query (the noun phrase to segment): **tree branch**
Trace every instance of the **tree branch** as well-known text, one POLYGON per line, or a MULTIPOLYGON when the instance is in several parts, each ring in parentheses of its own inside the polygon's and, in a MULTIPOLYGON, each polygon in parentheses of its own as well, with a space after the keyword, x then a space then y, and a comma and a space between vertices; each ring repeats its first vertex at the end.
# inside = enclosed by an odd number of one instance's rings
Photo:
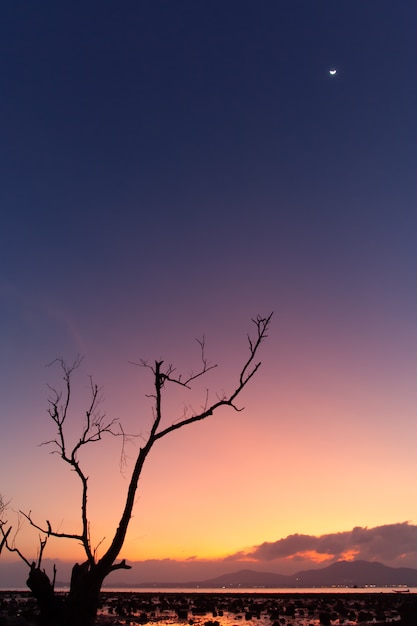
POLYGON ((249 356, 242 368, 239 377, 239 383, 233 392, 228 396, 224 396, 207 408, 204 409, 201 413, 179 421, 160 431, 154 435, 155 440, 162 438, 172 432, 190 424, 205 419, 213 414, 216 410, 222 406, 229 406, 239 411, 240 409, 235 406, 234 401, 258 370, 262 362, 254 363, 255 357, 263 340, 268 337, 267 333, 273 313, 267 317, 263 318, 259 316, 252 320, 256 327, 256 336, 254 340, 248 334, 249 356))
POLYGON ((14 541, 11 545, 9 542, 9 536, 13 528, 10 526, 4 531, 5 521, 0 521, 0 532, 2 536, 2 540, 0 546, 0 555, 3 548, 6 548, 8 552, 15 553, 19 556, 19 558, 23 561, 30 567, 31 565, 30 561, 23 555, 23 553, 14 545, 14 541))
POLYGON ((30 515, 24 515, 33 526, 42 532, 55 537, 75 539, 81 541, 88 560, 92 565, 95 561, 90 542, 87 505, 88 479, 81 466, 78 458, 80 450, 87 445, 100 441, 105 434, 116 436, 120 434, 112 429, 119 420, 113 419, 106 422, 104 413, 99 412, 98 407, 101 400, 100 393, 101 391, 90 375, 90 402, 85 414, 85 421, 79 439, 70 449, 67 444, 65 429, 66 421, 69 414, 70 402, 72 395, 72 376, 82 363, 82 357, 78 356, 71 364, 67 364, 62 358, 54 360, 50 365, 58 363, 62 371, 65 384, 65 389, 64 393, 50 386, 51 396, 49 400, 48 412, 57 429, 56 438, 45 442, 41 445, 53 445, 53 453, 58 453, 65 463, 71 466, 81 481, 81 507, 82 533, 60 533, 52 531, 49 522, 47 530, 34 523, 30 515))
POLYGON ((153 408, 154 416, 150 432, 144 444, 140 449, 133 469, 123 512, 117 529, 110 546, 99 562, 99 566, 110 572, 114 562, 122 548, 133 509, 138 483, 146 458, 156 441, 181 428, 210 416, 219 408, 223 406, 229 406, 237 410, 242 410, 235 406, 235 400, 258 370, 261 364, 260 362, 255 363, 255 357, 263 340, 267 337, 267 332, 272 317, 272 313, 266 318, 259 316, 252 320, 256 327, 256 334, 254 340, 248 335, 249 351, 249 356, 243 365, 239 375, 237 386, 228 396, 224 395, 211 405, 198 414, 181 420, 159 431, 162 417, 162 391, 166 382, 176 383, 186 387, 194 380, 215 367, 207 362, 204 350, 204 338, 200 343, 202 358, 202 369, 196 374, 191 374, 185 379, 173 376, 174 370, 172 364, 168 365, 165 371, 162 369, 163 361, 156 361, 152 367, 145 361, 140 361, 140 365, 151 370, 154 377, 154 393, 149 396, 153 398, 155 403, 153 408))
POLYGON ((120 563, 116 564, 113 564, 110 569, 110 571, 114 571, 120 569, 132 569, 132 566, 126 564, 126 562, 124 558, 120 563))
POLYGON ((45 528, 39 525, 32 519, 30 510, 28 514, 22 511, 18 512, 28 521, 31 526, 43 534, 47 537, 52 536, 52 537, 61 538, 72 539, 77 540, 83 542, 83 535, 79 534, 67 533, 63 533, 57 532, 52 530, 50 522, 46 520, 47 527, 45 528))
MULTIPOLYGON (((187 376, 177 375, 172 364, 165 366, 163 360, 155 361, 151 367, 145 360, 138 364, 151 370, 153 377, 153 393, 147 396, 153 398, 153 418, 149 434, 144 439, 135 461, 118 527, 105 554, 97 560, 97 551, 101 541, 93 552, 91 547, 87 503, 88 479, 80 463, 79 454, 85 446, 100 441, 105 434, 122 436, 123 442, 121 463, 126 459, 124 448, 127 437, 122 428, 117 432, 113 429, 118 420, 106 420, 105 415, 98 410, 100 402, 100 390, 90 376, 90 399, 79 439, 71 446, 67 440, 66 429, 72 398, 72 376, 82 362, 82 357, 77 357, 72 364, 68 364, 62 359, 56 359, 53 363, 58 363, 63 374, 64 392, 49 386, 51 394, 48 400, 48 413, 55 426, 55 438, 42 443, 52 447, 52 453, 59 454, 61 458, 77 475, 81 483, 81 513, 82 533, 55 532, 47 519, 44 526, 37 524, 32 518, 31 512, 20 514, 45 537, 39 537, 40 545, 38 564, 30 563, 9 539, 11 527, 6 528, 3 502, 0 497, 0 551, 4 548, 16 553, 30 567, 32 579, 43 575, 40 568, 44 551, 49 537, 77 540, 82 544, 88 561, 73 568, 74 579, 80 580, 81 573, 92 572, 102 581, 112 571, 120 569, 130 569, 125 560, 115 563, 123 546, 134 505, 139 480, 147 456, 156 442, 174 431, 211 416, 219 407, 228 406, 237 411, 243 410, 236 405, 236 400, 261 366, 257 356, 262 341, 266 338, 272 315, 265 317, 258 316, 252 320, 256 329, 254 336, 248 335, 249 354, 238 373, 237 381, 231 392, 218 395, 216 401, 210 404, 207 389, 200 412, 191 414, 185 409, 181 418, 168 426, 162 427, 163 408, 162 403, 163 393, 169 382, 189 389, 195 381, 218 366, 207 361, 205 350, 205 337, 197 341, 200 349, 201 365, 196 372, 191 371, 187 376)), ((54 586, 47 579, 48 590, 54 586)), ((56 572, 54 568, 54 581, 56 572)))

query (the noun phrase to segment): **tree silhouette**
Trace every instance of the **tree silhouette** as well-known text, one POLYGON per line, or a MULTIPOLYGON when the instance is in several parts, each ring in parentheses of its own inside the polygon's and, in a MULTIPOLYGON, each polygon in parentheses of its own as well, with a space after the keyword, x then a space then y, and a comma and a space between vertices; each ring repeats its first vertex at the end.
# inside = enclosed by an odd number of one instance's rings
POLYGON ((198 371, 185 377, 178 375, 172 365, 164 366, 164 361, 156 361, 151 365, 144 361, 138 363, 150 372, 153 379, 153 390, 149 397, 153 399, 153 412, 150 430, 136 456, 119 522, 109 546, 99 559, 91 544, 88 511, 88 481, 79 459, 80 450, 101 440, 104 435, 124 433, 116 430, 117 420, 107 420, 99 410, 99 389, 90 377, 91 394, 83 428, 75 445, 69 446, 66 439, 66 428, 72 396, 72 375, 81 363, 80 359, 69 365, 62 358, 56 361, 62 370, 65 390, 59 391, 51 386, 48 413, 55 426, 55 437, 43 444, 50 446, 77 475, 81 486, 81 533, 61 532, 53 528, 48 520, 43 524, 36 523, 31 513, 20 512, 24 519, 40 533, 40 547, 37 562, 30 562, 10 538, 12 529, 5 519, 6 503, 0 499, 0 548, 16 553, 27 565, 29 569, 27 584, 37 600, 40 613, 40 625, 45 626, 92 626, 96 619, 100 591, 104 580, 112 571, 131 568, 124 560, 116 561, 123 546, 133 510, 139 479, 149 452, 158 441, 177 430, 207 418, 223 406, 240 411, 235 401, 258 370, 261 363, 256 360, 260 345, 266 337, 272 315, 265 317, 258 316, 252 320, 255 326, 255 334, 248 336, 249 355, 240 370, 237 382, 230 394, 217 395, 214 403, 209 403, 207 394, 202 410, 189 416, 185 414, 181 419, 167 426, 162 425, 162 396, 167 386, 171 384, 190 389, 195 380, 205 375, 216 366, 207 362, 204 339, 198 342, 201 354, 201 365, 198 371), (56 572, 55 566, 52 581, 42 568, 42 556, 49 537, 74 540, 82 545, 86 559, 84 563, 73 565, 69 591, 66 596, 58 595, 54 591, 56 572))

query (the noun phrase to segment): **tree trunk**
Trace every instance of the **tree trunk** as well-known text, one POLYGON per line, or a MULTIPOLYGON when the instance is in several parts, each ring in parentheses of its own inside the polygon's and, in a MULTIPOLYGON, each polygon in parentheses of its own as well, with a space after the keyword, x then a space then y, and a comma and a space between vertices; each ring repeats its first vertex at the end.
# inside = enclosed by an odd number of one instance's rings
POLYGON ((99 568, 95 566, 91 568, 88 562, 81 565, 76 564, 73 569, 71 580, 70 590, 67 596, 62 598, 56 595, 51 582, 45 572, 36 567, 32 566, 27 583, 37 601, 40 613, 39 618, 39 626, 93 626, 96 622, 101 586, 105 577, 99 568))
POLYGON ((49 578, 46 573, 32 563, 28 579, 27 580, 27 585, 32 592, 37 601, 40 614, 39 619, 39 626, 54 626, 59 624, 59 619, 61 615, 62 611, 61 603, 55 594, 53 586, 49 578))
POLYGON ((73 568, 71 580, 70 591, 65 603, 66 617, 65 626, 93 626, 96 621, 100 592, 103 581, 108 572, 104 575, 99 566, 95 565, 93 567, 87 562, 81 565, 75 564, 73 568))

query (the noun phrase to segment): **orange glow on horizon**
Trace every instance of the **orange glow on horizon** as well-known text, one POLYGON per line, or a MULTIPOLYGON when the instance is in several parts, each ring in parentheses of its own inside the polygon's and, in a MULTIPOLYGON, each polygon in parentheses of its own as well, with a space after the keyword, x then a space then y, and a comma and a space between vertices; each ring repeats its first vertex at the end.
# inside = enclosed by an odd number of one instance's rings
POLYGON ((286 560, 309 560, 315 563, 322 563, 334 559, 334 554, 327 554, 319 553, 313 550, 308 550, 306 551, 298 552, 287 557, 286 556, 286 560))
POLYGON ((353 561, 360 553, 360 551, 353 548, 341 554, 341 558, 338 560, 353 561))

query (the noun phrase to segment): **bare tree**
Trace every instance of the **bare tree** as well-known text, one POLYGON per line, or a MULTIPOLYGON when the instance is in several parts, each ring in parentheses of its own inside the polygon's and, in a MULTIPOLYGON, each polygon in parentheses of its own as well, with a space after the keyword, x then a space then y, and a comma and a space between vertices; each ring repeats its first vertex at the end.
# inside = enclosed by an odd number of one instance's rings
POLYGON ((57 360, 63 372, 64 388, 62 392, 51 387, 48 412, 55 426, 55 437, 46 442, 78 476, 81 488, 81 533, 61 532, 53 528, 48 520, 42 524, 37 523, 30 512, 21 514, 31 526, 41 534, 38 562, 30 562, 15 546, 15 542, 10 539, 11 529, 5 518, 6 503, 0 500, 0 547, 16 553, 28 565, 29 573, 27 584, 38 602, 41 626, 91 626, 95 623, 101 587, 105 578, 114 570, 131 568, 124 560, 116 561, 123 546, 133 510, 139 479, 149 452, 158 441, 177 430, 207 418, 223 406, 240 411, 235 401, 261 366, 257 358, 261 342, 266 338, 272 315, 265 317, 258 316, 252 320, 255 326, 255 335, 248 335, 249 355, 241 367, 236 384, 229 394, 223 393, 211 404, 206 396, 202 411, 193 413, 167 426, 162 426, 162 396, 167 386, 171 384, 190 389, 195 380, 205 375, 216 366, 209 363, 206 357, 204 339, 199 342, 201 354, 201 365, 198 371, 185 377, 177 375, 172 365, 164 366, 164 361, 156 361, 151 365, 143 361, 138 364, 150 370, 153 380, 153 393, 149 396, 153 401, 153 410, 150 430, 138 452, 129 482, 124 505, 117 528, 105 553, 99 559, 91 544, 88 511, 88 481, 79 459, 79 451, 101 440, 104 435, 117 434, 116 420, 107 420, 99 410, 99 389, 90 378, 91 396, 82 431, 76 444, 69 447, 65 435, 72 395, 71 381, 73 372, 80 364, 80 358, 70 365, 61 359, 57 360), (86 559, 81 565, 77 563, 73 566, 69 593, 64 597, 55 594, 55 567, 52 581, 41 566, 44 549, 50 537, 74 540, 82 545, 86 559))

